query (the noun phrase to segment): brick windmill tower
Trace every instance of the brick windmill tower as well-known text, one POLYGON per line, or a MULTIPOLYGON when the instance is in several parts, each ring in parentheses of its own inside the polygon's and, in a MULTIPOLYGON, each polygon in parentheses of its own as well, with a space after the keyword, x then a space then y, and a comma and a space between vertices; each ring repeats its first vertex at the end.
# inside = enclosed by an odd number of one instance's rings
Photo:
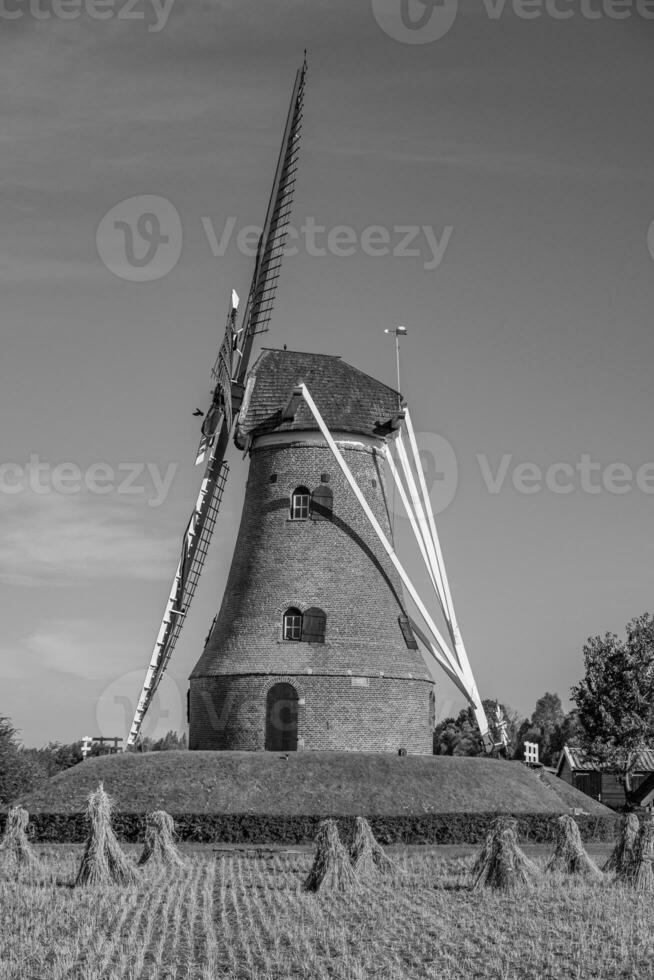
POLYGON ((308 407, 294 392, 305 381, 336 443, 386 535, 391 535, 383 449, 400 425, 399 394, 335 356, 266 349, 252 367, 235 434, 236 445, 249 454, 250 466, 239 532, 222 605, 190 682, 190 747, 199 749, 292 750, 299 748, 421 753, 432 752, 433 680, 418 649, 406 611, 400 577, 381 546, 308 407))
POLYGON ((126 744, 134 746, 188 615, 216 524, 229 467, 226 458, 231 438, 251 459, 238 538, 222 605, 189 683, 190 748, 200 749, 322 749, 430 753, 433 722, 433 680, 417 647, 418 638, 431 665, 438 664, 473 708, 487 750, 495 746, 457 624, 443 558, 409 412, 398 392, 334 356, 266 349, 249 369, 255 337, 267 330, 272 313, 295 186, 307 65, 298 69, 241 328, 237 329, 238 295, 233 292, 224 335, 214 366, 212 401, 204 416, 196 463, 205 463, 204 478, 182 541, 181 553, 126 744), (447 632, 444 637, 399 560, 392 541, 384 468, 389 472, 410 521, 447 632), (423 625, 408 616, 404 595, 410 597, 423 625), (409 439, 405 448, 402 425, 409 439))

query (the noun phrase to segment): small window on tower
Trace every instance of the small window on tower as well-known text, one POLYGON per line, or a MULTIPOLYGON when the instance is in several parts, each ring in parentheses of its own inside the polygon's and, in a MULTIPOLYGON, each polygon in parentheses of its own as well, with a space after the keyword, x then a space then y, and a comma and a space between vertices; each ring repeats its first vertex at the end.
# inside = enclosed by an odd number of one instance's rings
POLYGON ((295 608, 290 608, 284 613, 283 622, 283 640, 300 641, 302 638, 302 628, 303 618, 299 609, 295 608))
POLYGON ((302 641, 312 643, 325 643, 326 621, 326 615, 320 608, 312 607, 305 611, 302 617, 302 633, 301 637, 302 641))
POLYGON ((299 487, 292 493, 291 504, 291 509, 290 516, 292 520, 301 520, 308 519, 310 508, 310 491, 305 487, 299 487))
POLYGON ((313 493, 311 503, 311 517, 315 520, 327 520, 331 518, 333 510, 333 494, 331 490, 328 486, 321 484, 313 493))

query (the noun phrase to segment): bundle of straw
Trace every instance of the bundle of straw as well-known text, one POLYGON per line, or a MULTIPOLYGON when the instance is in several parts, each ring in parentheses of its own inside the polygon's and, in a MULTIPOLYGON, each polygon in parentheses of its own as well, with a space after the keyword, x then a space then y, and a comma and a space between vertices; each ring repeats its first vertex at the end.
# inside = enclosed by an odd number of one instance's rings
POLYGON ((313 865, 304 884, 304 890, 312 892, 325 891, 347 892, 356 889, 360 884, 359 879, 350 862, 349 854, 340 840, 337 826, 334 820, 328 819, 321 823, 315 840, 316 846, 316 851, 313 865))
POLYGON ((380 874, 390 873, 394 868, 394 863, 379 844, 375 838, 368 822, 365 818, 357 816, 355 820, 355 833, 350 849, 350 857, 354 871, 361 878, 373 878, 380 874))
POLYGON ((528 885, 538 877, 540 872, 536 865, 530 860, 518 846, 516 826, 516 820, 508 817, 500 817, 493 822, 483 846, 473 865, 473 890, 487 887, 505 891, 512 891, 521 886, 528 885))
POLYGON ((568 815, 563 815, 558 818, 556 830, 556 843, 555 850, 546 867, 546 872, 561 872, 573 875, 591 877, 601 877, 602 873, 595 863, 586 852, 582 843, 578 826, 572 817, 568 815))
POLYGON ((121 849, 112 829, 111 822, 113 803, 100 782, 97 789, 88 796, 87 817, 89 824, 89 834, 87 838, 75 885, 114 883, 121 885, 125 885, 135 881, 137 877, 136 870, 121 849))
POLYGON ((624 814, 621 825, 619 837, 613 850, 603 868, 604 872, 615 871, 618 877, 623 878, 631 876, 635 855, 635 847, 639 831, 639 821, 635 813, 624 814))
POLYGON ((16 805, 8 811, 4 835, 0 847, 0 856, 3 865, 12 869, 17 869, 34 865, 37 861, 36 855, 28 839, 26 832, 29 821, 29 815, 28 811, 16 805))
POLYGON ((652 867, 654 859, 654 819, 650 817, 642 823, 636 845, 633 866, 633 881, 636 891, 647 893, 654 893, 654 872, 652 867))
POLYGON ((149 813, 146 818, 146 828, 144 848, 138 861, 139 867, 148 863, 161 866, 180 866, 184 864, 175 844, 175 834, 173 818, 166 811, 160 810, 149 813))

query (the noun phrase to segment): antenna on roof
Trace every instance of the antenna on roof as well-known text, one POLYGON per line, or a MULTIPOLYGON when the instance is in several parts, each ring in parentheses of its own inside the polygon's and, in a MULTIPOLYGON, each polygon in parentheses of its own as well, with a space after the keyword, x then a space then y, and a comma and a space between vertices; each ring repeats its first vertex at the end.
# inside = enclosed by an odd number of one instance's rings
MULTIPOLYGON (((396 346, 396 360, 397 382, 397 387, 398 395, 400 392, 400 337, 405 337, 407 334, 407 327, 400 325, 394 328, 387 328, 383 331, 387 334, 391 334, 395 336, 396 346)), ((401 395, 398 401, 401 402, 401 395)))

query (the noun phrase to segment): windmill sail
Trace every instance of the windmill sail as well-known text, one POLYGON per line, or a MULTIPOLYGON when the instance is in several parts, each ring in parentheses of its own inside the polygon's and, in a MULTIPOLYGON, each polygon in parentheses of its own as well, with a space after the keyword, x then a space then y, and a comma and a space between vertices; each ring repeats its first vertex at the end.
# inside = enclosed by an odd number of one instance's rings
POLYGON ((231 430, 233 418, 232 380, 234 376, 234 352, 238 350, 237 345, 238 333, 234 327, 239 303, 239 296, 233 289, 230 310, 228 316, 224 337, 212 370, 212 377, 215 382, 212 403, 203 421, 201 429, 202 433, 196 459, 196 465, 204 461, 213 448, 224 422, 227 430, 231 430))
POLYGON ((297 74, 271 193, 257 254, 254 274, 243 319, 243 332, 240 362, 238 369, 237 381, 242 385, 247 372, 254 336, 267 330, 271 316, 282 262, 288 224, 292 209, 300 145, 307 64, 306 60, 297 74))
POLYGON ((288 224, 292 208, 298 162, 307 64, 305 59, 296 76, 265 220, 259 242, 254 272, 240 330, 235 328, 239 297, 234 292, 224 335, 212 372, 215 384, 211 405, 202 423, 202 435, 195 463, 207 461, 204 476, 196 504, 183 537, 181 555, 127 740, 127 747, 134 745, 140 733, 143 722, 174 649, 197 587, 219 511, 228 471, 225 457, 235 418, 242 401, 244 385, 255 335, 266 331, 271 317, 282 262, 288 224))

